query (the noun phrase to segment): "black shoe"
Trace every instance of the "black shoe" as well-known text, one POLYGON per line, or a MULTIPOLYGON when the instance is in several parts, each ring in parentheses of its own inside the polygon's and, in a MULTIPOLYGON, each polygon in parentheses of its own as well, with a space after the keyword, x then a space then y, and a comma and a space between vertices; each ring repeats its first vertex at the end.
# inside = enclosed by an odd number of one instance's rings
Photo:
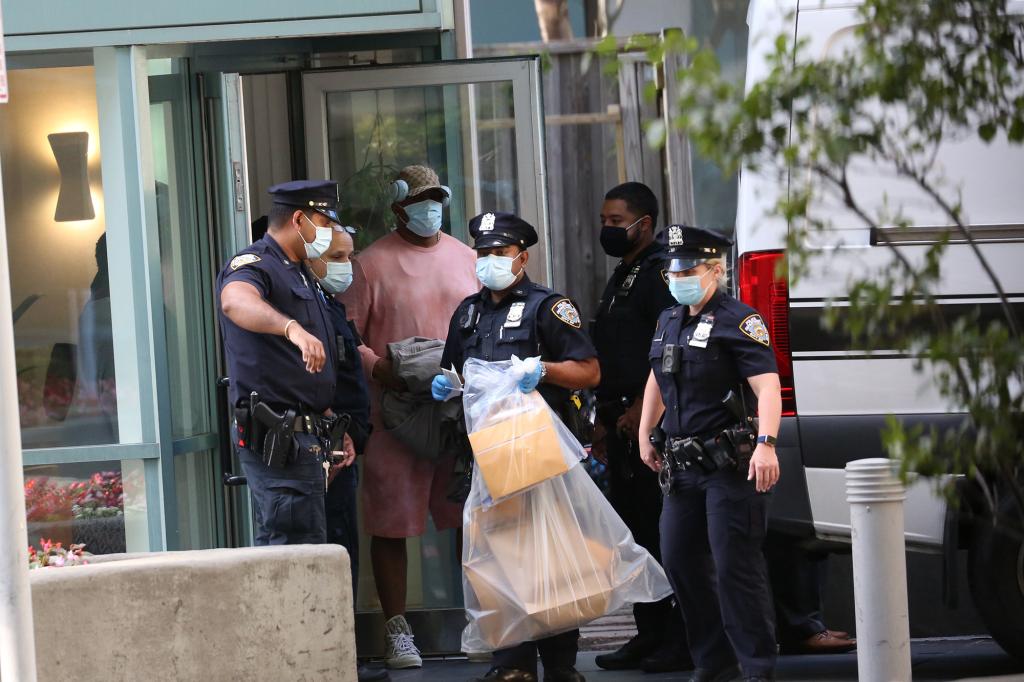
POLYGON ((357 678, 358 682, 370 682, 390 680, 390 676, 386 668, 373 668, 362 665, 357 666, 357 678))
POLYGON ((573 667, 569 666, 560 668, 545 669, 544 674, 544 682, 585 682, 585 677, 573 667))
POLYGON ((731 682, 740 677, 741 672, 739 666, 735 664, 729 667, 715 671, 699 668, 694 671, 694 675, 690 678, 690 682, 731 682))
POLYGON ((640 668, 641 662, 644 658, 655 653, 659 646, 659 641, 655 638, 636 635, 616 651, 611 653, 598 655, 595 660, 598 667, 607 670, 624 670, 640 668))
POLYGON ((475 678, 469 682, 537 682, 537 678, 535 674, 529 672, 516 669, 499 667, 493 667, 483 677, 475 678))
POLYGON ((656 651, 642 660, 639 667, 646 673, 658 673, 693 670, 694 665, 688 649, 677 644, 664 644, 656 651))

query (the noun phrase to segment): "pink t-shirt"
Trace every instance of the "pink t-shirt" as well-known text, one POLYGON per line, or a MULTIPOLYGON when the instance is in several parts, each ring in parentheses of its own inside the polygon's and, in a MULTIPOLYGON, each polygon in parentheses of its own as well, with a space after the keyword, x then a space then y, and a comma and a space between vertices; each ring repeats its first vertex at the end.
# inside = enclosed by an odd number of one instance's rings
POLYGON ((437 244, 427 247, 412 245, 395 232, 376 241, 353 259, 353 284, 339 299, 345 304, 348 316, 359 330, 364 345, 360 347, 364 369, 368 378, 377 359, 386 356, 386 344, 415 336, 446 340, 450 320, 460 301, 481 288, 475 274, 476 253, 454 237, 442 233, 437 244))

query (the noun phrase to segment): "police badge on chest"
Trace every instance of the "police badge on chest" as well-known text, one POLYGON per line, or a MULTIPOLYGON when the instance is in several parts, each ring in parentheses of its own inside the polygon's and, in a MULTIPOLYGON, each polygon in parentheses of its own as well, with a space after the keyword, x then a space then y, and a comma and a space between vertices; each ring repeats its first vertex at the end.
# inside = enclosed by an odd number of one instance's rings
POLYGON ((517 328, 521 324, 525 307, 525 302, 516 302, 511 305, 503 326, 506 328, 517 328))
POLYGON ((705 313, 701 318, 692 336, 689 340, 688 345, 699 348, 706 349, 715 320, 714 315, 710 313, 705 313))

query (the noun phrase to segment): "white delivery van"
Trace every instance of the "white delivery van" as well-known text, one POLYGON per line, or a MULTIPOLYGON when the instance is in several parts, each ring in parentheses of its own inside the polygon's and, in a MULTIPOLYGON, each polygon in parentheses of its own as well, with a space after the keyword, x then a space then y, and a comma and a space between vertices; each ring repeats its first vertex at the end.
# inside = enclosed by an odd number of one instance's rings
MULTIPOLYGON (((783 475, 773 501, 772 529, 806 538, 809 543, 824 546, 850 542, 850 513, 845 494, 844 467, 852 459, 885 456, 880 435, 887 415, 894 415, 909 424, 955 424, 964 414, 941 398, 927 372, 915 372, 913 358, 886 350, 851 349, 847 340, 825 330, 821 324, 827 302, 843 306, 849 278, 876 271, 891 261, 892 255, 856 217, 826 202, 832 226, 807 245, 818 254, 812 273, 791 285, 775 275, 775 265, 783 256, 788 226, 782 218, 766 218, 766 214, 786 185, 774 177, 745 172, 740 181, 736 229, 737 284, 740 298, 762 311, 775 346, 783 387, 784 415, 778 449, 783 475)), ((969 551, 969 580, 976 607, 998 642, 1011 653, 1024 658, 1024 544, 1020 539, 962 520, 956 510, 934 494, 932 482, 919 478, 910 489, 905 505, 907 547, 911 550, 945 553, 947 569, 953 568, 957 548, 969 551)), ((961 188, 964 212, 983 251, 1018 313, 1024 320, 1024 148, 996 138, 990 145, 970 137, 942 147, 937 159, 952 188, 961 188)), ((746 78, 748 87, 765 75, 774 37, 782 32, 808 42, 808 57, 838 56, 855 43, 856 2, 836 0, 753 0, 748 17, 750 41, 746 78)), ((911 229, 888 234, 908 258, 918 258, 948 224, 912 187, 880 169, 861 168, 852 181, 857 195, 869 209, 900 205, 912 222, 911 229)), ((983 319, 1001 315, 994 289, 966 244, 956 243, 955 234, 942 263, 941 305, 949 319, 980 306, 983 319)), ((961 480, 964 495, 971 495, 971 485, 961 480)), ((1023 2, 1012 2, 1011 9, 1024 11, 1023 2)))

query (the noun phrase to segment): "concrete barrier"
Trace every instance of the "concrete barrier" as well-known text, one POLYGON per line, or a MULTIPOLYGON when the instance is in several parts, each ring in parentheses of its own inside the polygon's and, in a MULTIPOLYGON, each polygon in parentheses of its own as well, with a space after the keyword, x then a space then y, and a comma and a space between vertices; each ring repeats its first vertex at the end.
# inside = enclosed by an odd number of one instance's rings
POLYGON ((85 566, 38 569, 30 572, 39 679, 124 680, 357 680, 349 554, 339 545, 300 545, 125 555, 85 566))

